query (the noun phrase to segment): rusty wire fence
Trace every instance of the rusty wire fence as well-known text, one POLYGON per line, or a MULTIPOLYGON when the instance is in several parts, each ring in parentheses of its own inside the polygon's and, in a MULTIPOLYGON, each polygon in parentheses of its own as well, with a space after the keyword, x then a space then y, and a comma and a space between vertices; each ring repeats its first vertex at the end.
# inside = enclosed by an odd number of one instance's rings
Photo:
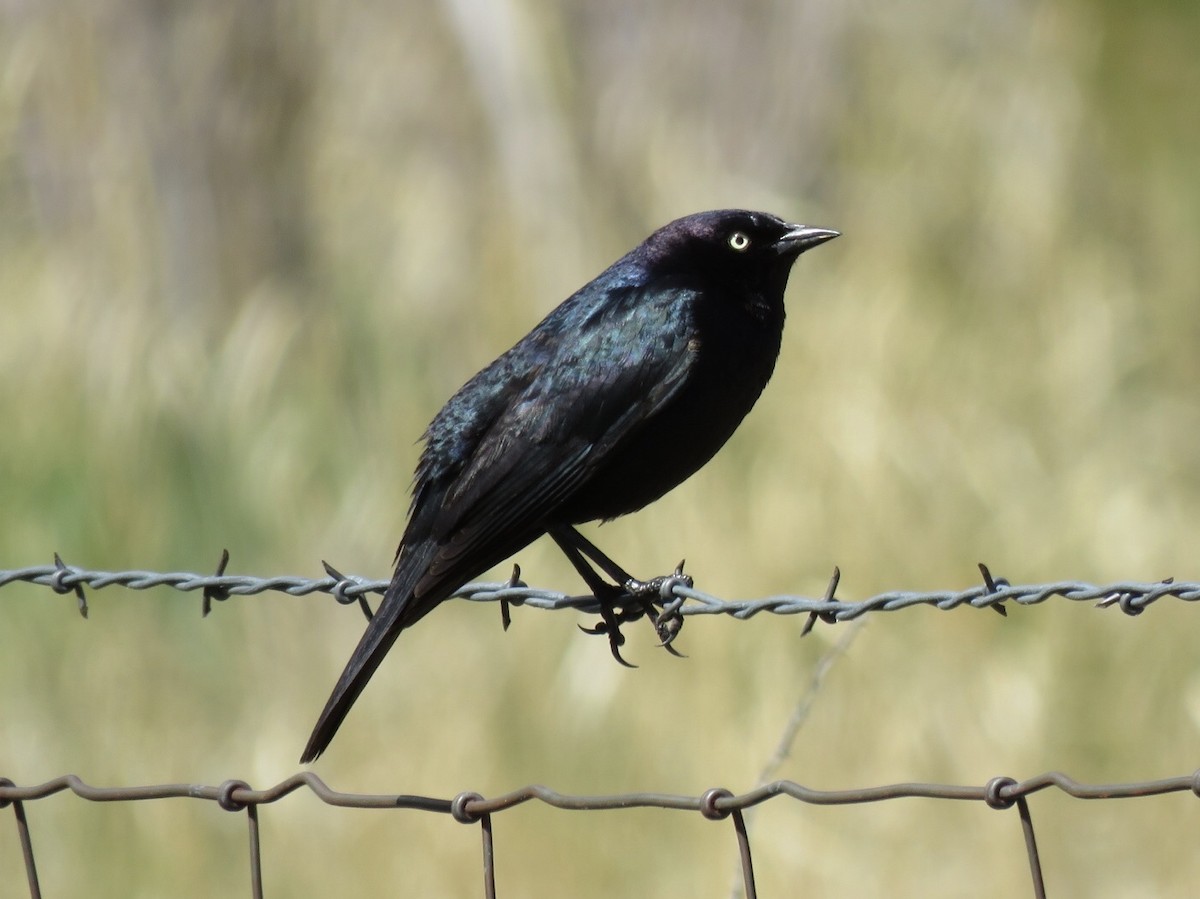
MULTIPOLYGON (((994 810, 1015 812, 1012 826, 1020 828, 1026 852, 1032 896, 1047 895, 1029 797, 1050 788, 1077 799, 1122 799, 1188 792, 1200 798, 1200 770, 1160 779, 1118 783, 1085 783, 1054 770, 1022 779, 1000 774, 980 784, 896 783, 842 790, 818 790, 790 780, 770 778, 804 718, 822 678, 858 632, 852 626, 818 663, 808 694, 799 702, 773 759, 764 767, 758 788, 738 794, 719 786, 694 795, 642 792, 576 796, 533 783, 491 798, 467 790, 450 797, 342 792, 332 788, 313 772, 300 772, 263 789, 234 778, 219 784, 181 783, 110 787, 94 786, 69 773, 40 784, 22 785, 0 772, 0 809, 11 807, 30 896, 41 897, 34 834, 27 804, 65 792, 91 802, 128 802, 174 798, 216 803, 223 810, 244 815, 248 831, 249 888, 252 896, 263 896, 263 858, 259 834, 260 807, 274 804, 298 790, 307 790, 329 806, 359 809, 393 809, 448 816, 459 823, 478 826, 482 842, 481 863, 482 894, 496 896, 494 832, 496 815, 533 801, 566 811, 622 810, 650 808, 701 815, 706 820, 726 823, 741 866, 738 888, 747 897, 757 896, 750 839, 744 813, 757 805, 786 798, 810 805, 857 805, 907 798, 976 802, 994 810)), ((703 593, 674 578, 664 582, 662 604, 682 615, 721 614, 743 619, 762 613, 808 615, 805 633, 817 622, 853 621, 870 612, 891 611, 923 605, 945 610, 962 606, 991 607, 1004 614, 1006 602, 1030 606, 1056 598, 1114 608, 1135 616, 1160 599, 1200 601, 1200 583, 1166 580, 1154 583, 1124 582, 1102 585, 1071 581, 1036 585, 1014 585, 995 577, 981 564, 981 584, 963 591, 884 593, 857 603, 836 599, 839 575, 836 569, 823 598, 784 596, 731 602, 703 593)), ((202 614, 210 612, 214 601, 273 590, 295 595, 326 592, 344 604, 364 604, 366 595, 383 592, 386 582, 344 575, 326 563, 326 578, 225 575, 226 554, 212 575, 140 571, 102 572, 69 566, 56 556, 54 565, 0 571, 0 587, 20 581, 45 586, 60 594, 74 594, 80 613, 87 616, 86 588, 98 589, 118 584, 134 590, 165 586, 200 593, 202 614)), ((595 597, 569 595, 527 587, 516 570, 510 582, 468 584, 456 596, 465 600, 557 609, 595 610, 595 597)), ((7 872, 1 875, 10 882, 20 874, 7 872)))

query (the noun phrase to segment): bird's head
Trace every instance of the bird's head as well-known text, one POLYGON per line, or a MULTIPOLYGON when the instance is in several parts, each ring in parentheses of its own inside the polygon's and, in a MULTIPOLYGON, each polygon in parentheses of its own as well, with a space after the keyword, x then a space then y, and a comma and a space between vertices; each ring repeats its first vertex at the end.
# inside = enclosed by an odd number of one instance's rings
POLYGON ((685 281, 694 276, 707 285, 723 282, 762 291, 782 291, 793 263, 805 251, 838 236, 839 232, 824 228, 792 224, 772 214, 745 210, 716 210, 694 214, 673 221, 650 236, 640 249, 645 253, 643 264, 657 275, 685 281))

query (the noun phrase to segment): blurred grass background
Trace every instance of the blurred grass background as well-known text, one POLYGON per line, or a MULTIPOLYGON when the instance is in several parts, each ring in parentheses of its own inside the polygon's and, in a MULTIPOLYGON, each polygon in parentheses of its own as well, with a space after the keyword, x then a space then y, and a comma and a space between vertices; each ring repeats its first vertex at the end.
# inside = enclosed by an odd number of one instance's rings
MULTIPOLYGON (((820 591, 839 563, 843 597, 974 584, 979 559, 1013 581, 1195 578, 1200 285, 1200 8, 1175 2, 963 3, 608 2, 281 3, 11 0, 0 5, 0 568, 47 563, 53 551, 84 567, 209 571, 229 546, 233 572, 318 574, 322 557, 346 571, 384 577, 401 530, 418 434, 449 393, 577 287, 663 222, 696 209, 743 205, 842 230, 844 238, 802 259, 793 276, 783 353, 772 386, 730 445, 701 475, 647 511, 591 534, 631 571, 656 575, 685 555, 700 588, 731 598, 820 591)), ((582 793, 752 788, 815 664, 839 633, 825 626, 801 642, 802 619, 691 620, 680 662, 653 648, 649 627, 632 628, 626 672, 568 615, 519 610, 505 635, 494 610, 450 603, 401 640, 316 770, 338 789, 450 796, 466 788, 493 795, 532 781, 582 793)), ((968 783, 1056 768, 1095 782, 1162 777, 1194 770, 1200 714, 1195 611, 1167 601, 1136 619, 1057 602, 1008 614, 918 611, 875 616, 833 672, 781 775, 826 789, 913 780, 968 783)), ((70 598, 19 585, 5 589, 0 624, 0 774, 28 785, 70 771, 102 786, 242 778, 263 787, 291 773, 307 733, 363 626, 359 614, 319 597, 233 599, 201 622, 198 596, 102 591, 85 623, 70 598)), ((775 801, 754 814, 752 837, 762 895, 1026 896, 1029 882, 1016 818, 972 804, 907 801, 838 810, 775 801)), ((577 815, 529 805, 496 819, 499 889, 512 896, 725 896, 737 868, 729 825, 658 811, 577 815)), ((28 806, 43 887, 54 896, 211 896, 246 890, 245 822, 201 802, 91 804, 64 795, 28 806)), ((262 811, 266 888, 271 895, 478 895, 478 831, 432 815, 336 810, 300 793, 262 811)), ((1190 895, 1200 871, 1191 843, 1200 811, 1187 797, 1085 804, 1047 792, 1031 803, 1050 890, 1073 896, 1190 895)), ((575 574, 541 543, 518 556, 531 584, 577 591, 575 574)), ((25 894, 12 830, 0 840, 0 897, 25 894)))

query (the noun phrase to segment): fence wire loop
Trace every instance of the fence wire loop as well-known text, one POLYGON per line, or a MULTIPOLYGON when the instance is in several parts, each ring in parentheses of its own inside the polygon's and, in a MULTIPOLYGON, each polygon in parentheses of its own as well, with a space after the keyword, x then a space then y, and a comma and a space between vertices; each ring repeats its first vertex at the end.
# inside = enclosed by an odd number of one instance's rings
POLYGON ((231 812, 239 812, 245 810, 248 803, 235 799, 233 794, 239 790, 251 791, 252 789, 249 784, 242 780, 230 779, 221 784, 217 791, 217 802, 222 809, 231 812))
POLYGON ((704 817, 710 820, 723 820, 730 815, 734 808, 721 809, 717 804, 722 800, 730 800, 734 798, 734 794, 730 790, 723 788, 711 788, 700 797, 699 810, 704 817))
POLYGON ((1019 797, 1004 795, 1018 785, 1018 781, 1011 777, 1003 776, 997 776, 988 781, 984 789, 984 796, 986 804, 991 808, 998 810, 1008 810, 1017 802, 1019 797))
POLYGON ((487 813, 474 813, 469 808, 469 804, 475 802, 485 802, 485 797, 481 794, 476 792, 464 791, 455 796, 451 801, 450 812, 453 818, 460 823, 467 824, 478 823, 487 813))

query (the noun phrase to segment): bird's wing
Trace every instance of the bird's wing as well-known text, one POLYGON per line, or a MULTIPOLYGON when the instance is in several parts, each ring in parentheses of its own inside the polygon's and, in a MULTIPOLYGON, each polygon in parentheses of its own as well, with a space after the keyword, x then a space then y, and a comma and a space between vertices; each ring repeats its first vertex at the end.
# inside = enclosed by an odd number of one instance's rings
POLYGON ((579 331, 562 334, 520 393, 516 394, 477 441, 468 460, 444 491, 438 491, 436 511, 420 509, 417 514, 431 514, 428 533, 440 547, 415 590, 419 604, 422 593, 436 595, 461 584, 538 536, 562 503, 596 471, 623 440, 651 421, 686 382, 695 360, 688 340, 692 328, 675 319, 685 314, 688 296, 682 292, 657 293, 650 307, 639 291, 631 290, 602 314, 586 319, 579 331))

